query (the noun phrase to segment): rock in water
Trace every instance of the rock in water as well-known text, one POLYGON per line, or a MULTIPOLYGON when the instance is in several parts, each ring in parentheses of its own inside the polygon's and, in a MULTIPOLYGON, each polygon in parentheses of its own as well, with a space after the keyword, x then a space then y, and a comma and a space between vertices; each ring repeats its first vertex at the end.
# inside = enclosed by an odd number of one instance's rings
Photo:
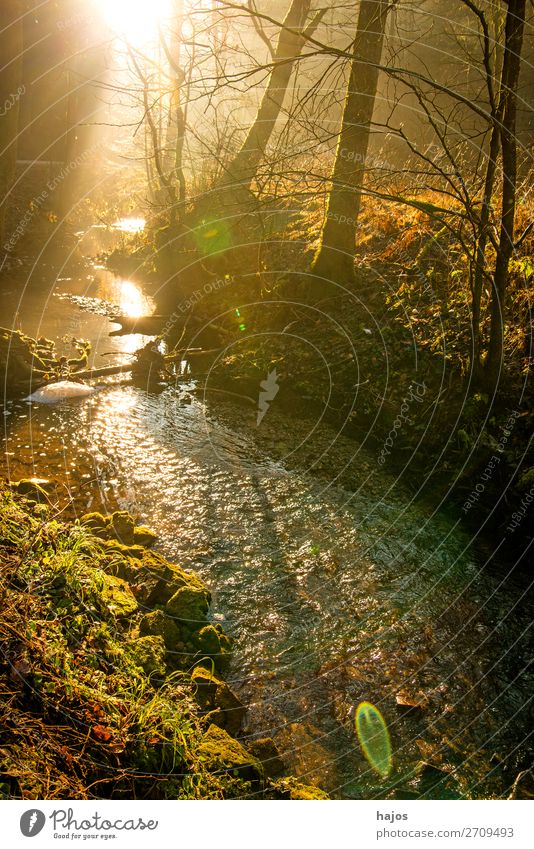
POLYGON ((49 384, 37 390, 25 399, 35 403, 52 404, 75 398, 81 398, 89 396, 96 392, 96 388, 83 383, 79 383, 65 380, 49 384))

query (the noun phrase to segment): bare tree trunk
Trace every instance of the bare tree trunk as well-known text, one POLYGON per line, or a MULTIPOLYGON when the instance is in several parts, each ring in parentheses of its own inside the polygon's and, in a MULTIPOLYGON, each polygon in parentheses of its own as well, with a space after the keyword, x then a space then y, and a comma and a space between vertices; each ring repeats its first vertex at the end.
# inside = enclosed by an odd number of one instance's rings
POLYGON ((170 47, 163 41, 163 45, 169 62, 172 82, 172 89, 169 107, 165 147, 165 167, 169 181, 177 187, 177 198, 179 205, 179 216, 186 196, 186 183, 183 165, 183 151, 186 128, 185 112, 182 103, 182 90, 185 80, 185 75, 181 65, 181 32, 183 21, 183 0, 174 0, 171 40, 170 47))
POLYGON ((505 46, 503 64, 501 89, 503 101, 502 118, 500 129, 502 152, 503 176, 501 218, 501 224, 492 291, 490 333, 488 352, 485 364, 485 379, 488 386, 493 392, 497 387, 502 367, 504 348, 504 323, 509 264, 514 248, 514 232, 517 182, 517 146, 516 133, 517 89, 519 77, 524 29, 526 0, 508 0, 505 28, 505 46))
POLYGON ((478 237, 476 246, 471 305, 471 320, 473 347, 472 360, 473 376, 476 382, 480 379, 482 367, 481 356, 482 349, 480 329, 481 313, 481 303, 486 263, 486 248, 490 223, 491 201, 493 194, 497 161, 500 143, 500 128, 498 122, 500 118, 500 113, 493 117, 495 122, 492 127, 491 132, 482 203, 481 216, 478 231, 478 237))
MULTIPOLYGON (((498 58, 495 41, 492 37, 487 15, 473 0, 461 0, 464 4, 477 18, 482 33, 483 61, 490 112, 490 136, 484 183, 480 217, 477 228, 471 303, 471 321, 473 350, 471 360, 473 382, 478 385, 482 377, 482 345, 480 324, 481 320, 481 303, 484 279, 487 274, 486 248, 490 232, 491 222, 491 205, 495 184, 498 158, 500 150, 502 113, 504 102, 499 88, 496 97, 494 81, 499 75, 497 70, 498 58)), ((497 5, 492 11, 493 29, 497 30, 501 14, 497 5)))
MULTIPOLYGON (((279 117, 295 63, 299 56, 306 41, 313 33, 326 12, 326 7, 317 12, 306 27, 306 21, 312 0, 291 0, 290 7, 282 24, 276 48, 272 53, 272 68, 268 83, 254 120, 240 149, 210 192, 198 198, 186 222, 193 232, 197 226, 204 226, 207 219, 224 219, 226 231, 237 230, 241 225, 239 221, 233 222, 235 212, 244 217, 253 207, 254 201, 250 188, 279 117)), ((256 6, 252 3, 248 6, 253 20, 256 6)), ((239 243, 241 235, 231 239, 234 246, 239 243)), ((247 218, 247 227, 251 224, 247 218)))
POLYGON ((19 101, 24 92, 22 84, 23 27, 22 14, 22 0, 2 0, 2 22, 0 28, 0 194, 0 245, 3 249, 6 234, 6 217, 10 191, 15 174, 17 155, 17 139, 19 127, 19 101))
POLYGON ((322 277, 350 280, 353 276, 354 256, 357 221, 361 203, 361 192, 366 169, 365 162, 368 148, 372 118, 376 95, 379 71, 377 66, 381 59, 387 16, 392 0, 361 0, 348 87, 332 176, 332 184, 319 249, 313 264, 314 273, 322 277))
MULTIPOLYGON (((296 59, 300 55, 305 39, 298 31, 303 29, 311 4, 311 0, 292 0, 281 30, 273 59, 273 65, 268 84, 263 96, 255 119, 241 148, 228 167, 226 174, 222 181, 223 185, 235 184, 242 189, 248 189, 255 175, 279 116, 296 59)), ((314 30, 318 21, 316 17, 311 25, 314 30)))
POLYGON ((158 196, 163 195, 168 209, 170 223, 176 223, 177 208, 175 183, 167 175, 165 168, 165 153, 161 145, 161 131, 157 124, 152 111, 152 105, 149 100, 149 80, 141 65, 140 61, 131 45, 126 44, 130 59, 137 75, 142 85, 144 115, 148 131, 148 135, 152 149, 154 172, 157 178, 158 190, 158 196))
POLYGON ((157 199, 157 185, 154 172, 154 168, 152 158, 152 139, 148 122, 145 121, 144 126, 144 139, 145 167, 148 191, 148 196, 151 203, 156 203, 157 199))

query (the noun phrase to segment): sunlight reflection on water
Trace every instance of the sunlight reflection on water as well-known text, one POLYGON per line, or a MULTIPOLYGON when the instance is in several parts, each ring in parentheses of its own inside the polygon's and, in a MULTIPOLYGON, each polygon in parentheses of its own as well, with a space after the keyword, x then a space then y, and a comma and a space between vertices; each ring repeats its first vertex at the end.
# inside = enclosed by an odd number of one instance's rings
POLYGON ((119 298, 118 298, 121 314, 134 318, 148 314, 153 311, 148 308, 147 299, 141 291, 140 287, 131 281, 122 279, 116 282, 118 290, 119 298))
POLYGON ((135 234, 143 231, 145 227, 146 222, 144 218, 126 218, 128 217, 119 219, 113 224, 113 228, 121 231, 125 233, 135 234))

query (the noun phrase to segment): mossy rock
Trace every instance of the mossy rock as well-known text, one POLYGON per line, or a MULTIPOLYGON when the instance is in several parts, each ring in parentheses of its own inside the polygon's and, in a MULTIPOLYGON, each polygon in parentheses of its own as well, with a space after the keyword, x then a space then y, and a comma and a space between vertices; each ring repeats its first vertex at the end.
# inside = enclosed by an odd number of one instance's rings
POLYGON ((206 625, 195 635, 194 642, 198 647, 199 651, 208 655, 218 655, 221 651, 220 635, 214 627, 213 625, 206 625))
POLYGON ((165 643, 166 649, 174 649, 180 638, 180 632, 174 621, 167 616, 160 610, 156 610, 144 615, 140 621, 139 628, 139 632, 141 636, 161 636, 165 643))
MULTIPOLYGON (((127 581, 128 583, 136 585, 137 583, 135 577, 139 570, 139 559, 130 557, 127 555, 115 550, 115 546, 120 545, 114 541, 109 549, 105 546, 103 546, 105 567, 106 573, 113 575, 127 581)), ((138 596, 136 588, 135 593, 139 601, 144 604, 144 600, 138 596)))
POLYGON ((330 798, 326 792, 312 785, 306 785, 293 778, 283 778, 275 781, 270 784, 276 798, 280 799, 299 800, 327 800, 330 798))
MULTIPOLYGON (((135 523, 133 517, 126 511, 115 511, 111 516, 105 516, 98 512, 88 513, 81 517, 80 523, 88 528, 94 535, 103 540, 112 542, 127 547, 133 546, 135 544, 142 547, 144 544, 142 540, 144 534, 142 533, 135 540, 135 523)), ((148 532, 151 542, 154 535, 143 527, 142 532, 148 532)))
POLYGON ((210 670, 213 666, 219 674, 226 671, 230 662, 231 654, 226 652, 222 652, 216 655, 209 655, 206 653, 199 652, 194 641, 195 633, 193 633, 187 645, 188 649, 193 656, 193 661, 196 666, 210 670))
POLYGON ((186 623, 193 630, 197 624, 204 621, 209 608, 210 599, 208 591, 192 586, 183 586, 174 593, 168 601, 166 605, 166 610, 167 614, 186 623))
MULTIPOLYGON (((121 559, 110 560, 109 569, 114 573, 124 578, 136 586, 136 596, 141 604, 150 608, 160 605, 165 605, 172 596, 182 587, 192 586, 206 593, 210 597, 209 593, 202 581, 196 574, 187 572, 180 567, 167 561, 161 554, 136 546, 130 548, 140 551, 140 556, 130 557, 127 550, 116 552, 124 555, 121 559)), ((115 547, 120 544, 112 543, 115 547)))
POLYGON ((248 744, 249 751, 262 763, 265 774, 268 778, 273 778, 281 774, 285 769, 285 765, 281 757, 278 749, 273 739, 269 737, 255 740, 248 744))
POLYGON ((217 689, 215 697, 215 709, 221 709, 224 719, 224 728, 228 730, 230 734, 236 734, 241 727, 245 716, 246 710, 245 706, 227 684, 225 683, 217 689))
POLYGON ((128 651, 134 663, 142 669, 146 675, 154 675, 159 678, 164 678, 166 673, 165 656, 165 644, 162 636, 147 635, 138 638, 129 643, 128 647, 128 651))
POLYGON ((34 478, 25 478, 15 482, 10 482, 10 488, 19 495, 32 498, 38 500, 48 500, 46 488, 49 483, 47 480, 34 478))
POLYGON ((218 688, 224 684, 214 673, 201 666, 194 668, 191 675, 192 684, 195 688, 195 697, 199 704, 205 709, 213 709, 215 705, 215 696, 218 688))
POLYGON ((133 545, 126 545, 116 540, 108 540, 102 539, 101 544, 107 553, 116 553, 121 555, 125 558, 133 558, 137 560, 142 560, 146 550, 141 546, 132 544, 133 545))
POLYGON ((85 527, 95 536, 102 539, 108 539, 109 533, 108 529, 109 527, 109 518, 98 512, 91 512, 82 516, 80 520, 80 524, 85 527))
POLYGON ((102 585, 96 588, 101 601, 104 607, 113 615, 119 617, 126 617, 135 613, 138 609, 138 605, 130 587, 127 582, 117 577, 102 572, 98 577, 99 582, 101 581, 102 585))
POLYGON ((311 785, 307 785, 296 783, 292 788, 289 796, 290 800, 328 800, 329 798, 328 794, 318 788, 311 785))
POLYGON ((212 710, 203 716, 202 721, 207 729, 211 724, 215 725, 220 728, 225 730, 225 721, 226 719, 223 712, 220 708, 212 710))
POLYGON ((212 672, 200 666, 194 669, 191 677, 195 690, 195 699, 204 710, 217 711, 217 717, 216 724, 232 734, 238 733, 245 715, 246 708, 229 686, 212 672))
POLYGON ((144 547, 149 547, 153 545, 157 540, 157 534, 151 530, 147 527, 143 526, 139 526, 134 529, 134 536, 133 540, 134 544, 140 545, 144 547))
POLYGON ((204 768, 214 774, 225 772, 230 772, 245 780, 258 782, 263 780, 263 770, 261 765, 238 741, 234 739, 224 730, 215 725, 211 724, 194 753, 201 761, 204 768))
POLYGON ((110 526, 111 535, 124 545, 130 546, 134 544, 134 534, 135 522, 132 516, 126 511, 116 511, 111 515, 110 526))
POLYGON ((9 485, 13 491, 20 495, 28 495, 34 498, 47 498, 46 494, 54 487, 53 483, 45 478, 22 478, 18 481, 12 481, 9 485))
POLYGON ((216 662, 219 669, 224 670, 228 664, 232 653, 233 643, 232 639, 228 635, 224 633, 223 629, 219 622, 213 626, 218 635, 220 647, 219 653, 216 658, 216 662))

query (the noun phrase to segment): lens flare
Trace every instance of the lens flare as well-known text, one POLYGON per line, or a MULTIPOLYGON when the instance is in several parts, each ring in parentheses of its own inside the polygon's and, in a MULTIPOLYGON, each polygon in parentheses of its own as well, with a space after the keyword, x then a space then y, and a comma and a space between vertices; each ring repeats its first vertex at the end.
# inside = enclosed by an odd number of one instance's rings
POLYGON ((368 702, 362 702, 357 707, 355 719, 355 728, 362 751, 370 765, 382 778, 386 778, 390 773, 392 768, 392 754, 390 738, 386 723, 378 708, 368 702))

